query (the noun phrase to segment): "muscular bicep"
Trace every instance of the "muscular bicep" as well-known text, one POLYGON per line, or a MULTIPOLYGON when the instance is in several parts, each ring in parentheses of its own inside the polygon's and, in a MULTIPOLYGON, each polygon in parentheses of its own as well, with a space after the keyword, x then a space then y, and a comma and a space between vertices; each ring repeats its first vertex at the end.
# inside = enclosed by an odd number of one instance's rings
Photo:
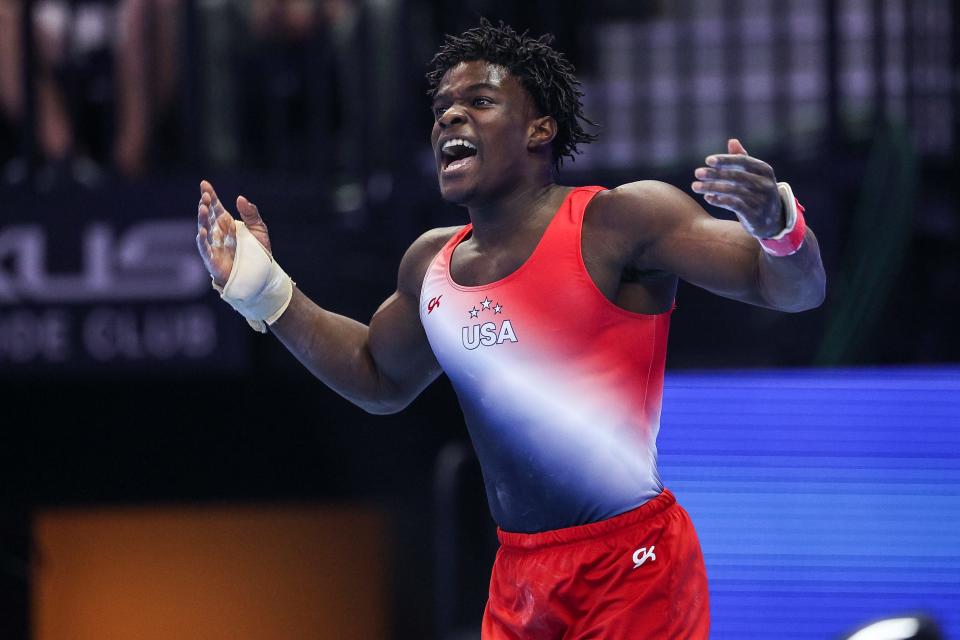
POLYGON ((372 413, 393 413, 407 406, 438 374, 439 370, 421 325, 418 310, 418 298, 426 267, 444 241, 446 230, 435 230, 423 235, 409 248, 401 262, 397 291, 380 306, 368 325, 322 308, 296 288, 287 309, 271 327, 273 333, 316 377, 345 398, 372 413))
POLYGON ((663 269, 677 274, 681 279, 721 296, 761 306, 768 306, 761 294, 758 277, 759 250, 756 242, 737 222, 715 219, 705 213, 691 220, 657 242, 656 250, 656 262, 663 265, 663 269))
POLYGON ((433 258, 456 229, 452 228, 430 230, 419 237, 406 252, 398 270, 397 289, 378 309, 371 320, 368 342, 370 353, 385 384, 390 385, 404 406, 414 399, 423 389, 439 376, 441 369, 433 354, 419 316, 419 296, 425 273, 433 258))
POLYGON ((689 196, 670 185, 660 184, 650 189, 641 204, 643 229, 639 233, 645 237, 635 265, 640 268, 667 271, 690 283, 727 298, 762 306, 769 306, 762 294, 759 283, 759 269, 760 249, 758 244, 738 222, 714 218, 689 196))
POLYGON ((417 300, 412 296, 398 290, 382 304, 371 319, 368 343, 371 355, 386 384, 393 386, 405 405, 411 401, 438 376, 441 370, 433 354, 420 321, 417 300))

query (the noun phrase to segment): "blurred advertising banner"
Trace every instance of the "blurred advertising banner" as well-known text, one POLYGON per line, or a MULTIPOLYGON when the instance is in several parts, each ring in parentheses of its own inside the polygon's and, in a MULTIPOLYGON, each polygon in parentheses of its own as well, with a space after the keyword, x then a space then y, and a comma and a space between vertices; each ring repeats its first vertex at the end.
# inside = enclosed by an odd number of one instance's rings
POLYGON ((0 376, 24 373, 115 371, 152 373, 241 366, 247 361, 248 329, 216 298, 195 246, 196 227, 191 206, 192 194, 156 187, 134 191, 109 190, 40 197, 5 193, 0 220, 0 376), (164 201, 183 200, 168 207, 164 201))
POLYGON ((134 507, 41 508, 34 517, 33 536, 38 559, 31 567, 33 637, 37 640, 128 638, 167 640, 173 638, 202 638, 208 640, 303 640, 323 638, 342 640, 380 640, 390 635, 388 527, 382 512, 359 505, 274 504, 252 505, 219 504, 134 507))

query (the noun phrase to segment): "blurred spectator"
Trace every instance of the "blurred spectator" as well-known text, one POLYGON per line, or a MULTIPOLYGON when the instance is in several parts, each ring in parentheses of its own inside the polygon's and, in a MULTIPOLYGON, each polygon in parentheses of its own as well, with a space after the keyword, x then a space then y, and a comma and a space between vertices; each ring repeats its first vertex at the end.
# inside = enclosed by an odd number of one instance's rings
POLYGON ((346 0, 318 2, 314 0, 253 0, 250 15, 250 26, 253 34, 257 39, 268 40, 276 39, 280 40, 299 41, 307 39, 317 25, 320 17, 321 8, 330 9, 339 15, 349 8, 349 4, 346 0))
POLYGON ((353 86, 362 72, 362 59, 355 49, 359 45, 361 4, 353 0, 251 0, 247 19, 251 36, 243 61, 243 77, 256 80, 241 83, 238 88, 244 123, 242 138, 249 160, 272 169, 298 170, 313 169, 325 174, 358 171, 350 156, 358 153, 359 139, 354 127, 356 102, 354 98, 363 89, 353 86), (344 144, 344 138, 352 138, 352 145, 344 144))
MULTIPOLYGON (((151 128, 172 100, 176 84, 175 44, 179 0, 43 0, 34 5, 35 66, 33 87, 36 97, 36 130, 38 155, 44 164, 40 177, 46 182, 62 177, 88 183, 95 180, 98 172, 90 159, 103 163, 112 161, 118 171, 128 177, 140 176, 147 166, 151 128)), ((0 0, 0 92, 0 108, 13 125, 21 131, 26 121, 23 70, 22 0, 0 0)), ((21 160, 8 167, 8 178, 16 176, 21 160)))
POLYGON ((118 12, 118 38, 117 75, 118 103, 117 133, 114 143, 113 152, 115 165, 124 175, 133 176, 141 175, 148 163, 147 158, 152 127, 172 105, 176 87, 176 72, 177 30, 180 14, 180 0, 121 0, 118 12))

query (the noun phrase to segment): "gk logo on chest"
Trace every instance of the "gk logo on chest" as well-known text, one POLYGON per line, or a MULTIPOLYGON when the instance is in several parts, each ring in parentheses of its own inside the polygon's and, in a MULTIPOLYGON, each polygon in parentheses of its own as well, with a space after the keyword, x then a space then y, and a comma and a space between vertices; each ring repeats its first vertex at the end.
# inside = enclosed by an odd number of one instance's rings
POLYGON ((462 327, 462 338, 463 346, 470 351, 480 346, 491 346, 508 342, 519 342, 510 321, 505 319, 499 326, 494 322, 486 322, 462 327))

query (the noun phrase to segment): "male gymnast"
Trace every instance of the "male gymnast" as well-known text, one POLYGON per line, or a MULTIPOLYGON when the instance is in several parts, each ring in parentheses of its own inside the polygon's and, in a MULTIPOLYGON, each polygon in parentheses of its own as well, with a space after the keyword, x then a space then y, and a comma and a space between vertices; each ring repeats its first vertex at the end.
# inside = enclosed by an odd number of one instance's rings
POLYGON ((817 243, 786 183, 777 183, 773 170, 731 138, 726 154, 709 155, 691 187, 710 203, 733 211, 740 222, 715 219, 682 191, 658 181, 639 181, 611 189, 557 185, 556 168, 594 138, 583 130, 581 96, 573 69, 547 36, 537 39, 482 20, 480 26, 444 40, 429 73, 434 121, 431 138, 442 198, 467 208, 470 224, 427 231, 412 244, 400 261, 397 288, 365 325, 319 307, 298 290, 273 259, 267 229, 256 206, 240 195, 235 202, 241 218, 235 222, 207 181, 201 183, 197 244, 217 290, 257 329, 270 330, 322 382, 372 414, 399 412, 443 371, 456 390, 480 462, 501 545, 494 565, 482 630, 484 640, 707 638, 710 623, 704 562, 691 520, 657 476, 656 454, 667 337, 678 277, 724 297, 792 313, 820 305, 826 283, 817 243))

